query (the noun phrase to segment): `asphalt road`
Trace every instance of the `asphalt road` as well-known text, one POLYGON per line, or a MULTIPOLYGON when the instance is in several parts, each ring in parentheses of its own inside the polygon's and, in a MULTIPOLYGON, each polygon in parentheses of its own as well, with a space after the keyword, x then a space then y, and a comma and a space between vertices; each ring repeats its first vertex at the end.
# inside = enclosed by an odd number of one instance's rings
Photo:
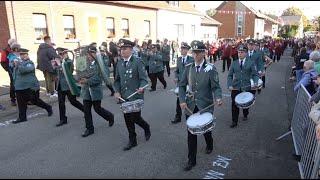
POLYGON ((223 106, 215 108, 214 114, 217 118, 217 123, 213 133, 214 145, 213 152, 209 155, 205 154, 205 142, 203 136, 198 136, 198 143, 197 166, 187 173, 182 170, 187 160, 187 132, 185 122, 173 125, 169 122, 174 118, 176 97, 170 89, 174 88, 172 77, 168 78, 165 74, 168 83, 168 89, 164 90, 159 82, 157 92, 145 92, 145 105, 142 113, 145 120, 150 123, 152 136, 147 143, 144 138, 144 132, 140 127, 136 126, 138 146, 129 151, 123 152, 122 148, 128 143, 128 135, 123 116, 113 97, 109 96, 109 90, 105 90, 102 106, 115 114, 115 123, 113 127, 108 127, 108 123, 93 111, 95 134, 83 139, 80 134, 85 130, 83 114, 67 102, 67 108, 68 124, 58 128, 54 126, 59 120, 58 105, 54 103, 54 114, 51 118, 46 116, 46 111, 36 108, 28 114, 36 115, 26 122, 14 125, 7 122, 16 118, 16 116, 1 118, 2 126, 0 126, 0 178, 188 178, 300 178, 297 163, 291 156, 294 151, 292 141, 290 136, 275 142, 275 138, 286 132, 289 125, 290 113, 288 99, 292 99, 293 94, 288 94, 291 89, 286 89, 288 82, 288 71, 292 63, 289 56, 284 56, 279 63, 274 63, 268 70, 266 88, 257 96, 255 104, 250 110, 249 120, 244 122, 240 113, 239 126, 234 129, 229 128, 231 121, 231 99, 227 96, 231 93, 226 89, 226 80, 227 72, 221 73, 221 62, 216 63, 220 76, 220 84, 224 92, 223 106), (216 164, 219 156, 227 158, 224 168, 216 164))

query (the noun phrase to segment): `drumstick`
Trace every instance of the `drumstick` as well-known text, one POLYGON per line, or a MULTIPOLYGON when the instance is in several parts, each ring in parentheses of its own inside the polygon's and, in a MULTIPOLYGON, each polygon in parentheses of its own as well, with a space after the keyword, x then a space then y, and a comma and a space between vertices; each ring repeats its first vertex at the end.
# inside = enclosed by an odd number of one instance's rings
POLYGON ((122 99, 124 98, 119 97, 118 98, 124 102, 126 102, 126 100, 122 99))
MULTIPOLYGON (((137 91, 127 97, 127 99, 131 98, 133 96, 138 93, 139 90, 137 90, 137 91)), ((143 87, 141 88, 144 89, 150 85, 148 84, 143 87)))
POLYGON ((210 105, 199 111, 196 113, 202 114, 200 113, 204 111, 205 110, 206 110, 211 107, 215 105, 217 103, 214 103, 210 105))

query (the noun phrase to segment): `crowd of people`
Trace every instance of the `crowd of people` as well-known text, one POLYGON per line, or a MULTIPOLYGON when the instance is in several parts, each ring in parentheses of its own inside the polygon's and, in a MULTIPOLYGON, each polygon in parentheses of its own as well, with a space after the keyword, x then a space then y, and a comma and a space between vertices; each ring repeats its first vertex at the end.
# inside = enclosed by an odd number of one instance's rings
MULTIPOLYGON (((230 128, 238 127, 239 109, 235 98, 244 91, 254 95, 261 92, 266 86, 266 71, 272 62, 279 62, 284 51, 288 45, 292 47, 296 65, 292 74, 296 76, 297 82, 296 91, 302 83, 313 96, 310 101, 318 103, 320 96, 320 87, 317 92, 311 84, 320 84, 320 75, 316 72, 320 65, 315 63, 320 61, 320 55, 310 39, 299 40, 295 39, 275 39, 267 37, 261 40, 247 39, 225 39, 212 43, 195 40, 190 43, 183 42, 179 44, 174 41, 170 42, 166 39, 154 43, 150 40, 142 42, 141 47, 137 39, 133 42, 126 39, 121 39, 117 42, 104 42, 99 46, 94 42, 83 48, 91 75, 79 78, 77 83, 82 87, 78 89, 71 86, 66 72, 72 73, 74 69, 74 64, 68 56, 68 49, 61 47, 55 48, 50 37, 46 36, 43 43, 39 47, 37 54, 37 68, 28 55, 28 50, 23 48, 13 39, 8 40, 6 65, 1 62, 7 70, 11 80, 12 87, 12 103, 17 98, 19 114, 17 120, 12 122, 15 124, 27 121, 26 112, 28 104, 34 104, 46 110, 49 117, 53 114, 51 106, 41 100, 39 96, 39 82, 35 74, 35 69, 41 70, 44 74, 47 92, 48 96, 58 96, 60 120, 57 127, 67 124, 65 97, 67 96, 71 104, 84 113, 86 130, 81 137, 85 137, 94 134, 94 128, 91 111, 92 105, 96 112, 108 122, 110 127, 114 124, 114 114, 101 106, 103 95, 103 81, 119 104, 126 102, 133 102, 143 99, 145 88, 148 84, 148 76, 151 82, 150 92, 156 91, 158 78, 162 84, 164 90, 168 86, 164 76, 165 70, 170 77, 170 60, 176 60, 177 66, 174 71, 174 81, 179 89, 176 102, 176 113, 172 125, 181 122, 182 110, 186 112, 186 120, 191 115, 203 110, 213 114, 213 105, 222 105, 222 92, 219 82, 219 73, 214 63, 219 60, 223 61, 222 73, 228 70, 227 86, 231 93, 232 104, 231 102, 232 120, 230 128), (114 82, 109 79, 112 67, 114 82), (83 99, 82 103, 77 100, 78 95, 83 99), (52 60, 60 63, 53 65, 52 60), (100 63, 100 54, 103 64, 100 63), (260 88, 259 83, 260 79, 262 83, 260 88), (104 72, 108 77, 103 77, 104 72), (318 77, 317 81, 312 81, 318 77), (192 56, 188 55, 190 51, 192 56)), ((135 124, 143 128, 146 141, 151 138, 151 131, 149 123, 142 118, 141 109, 134 112, 123 112, 124 117, 129 136, 129 142, 122 150, 128 151, 137 145, 135 124)), ((197 142, 197 136, 188 131, 188 162, 184 169, 189 172, 196 164, 197 142)), ((206 142, 206 154, 210 154, 213 149, 212 135, 210 130, 203 134, 206 142)), ((243 109, 243 120, 248 121, 249 107, 243 109)), ((319 138, 320 128, 318 124, 317 137, 319 138)))

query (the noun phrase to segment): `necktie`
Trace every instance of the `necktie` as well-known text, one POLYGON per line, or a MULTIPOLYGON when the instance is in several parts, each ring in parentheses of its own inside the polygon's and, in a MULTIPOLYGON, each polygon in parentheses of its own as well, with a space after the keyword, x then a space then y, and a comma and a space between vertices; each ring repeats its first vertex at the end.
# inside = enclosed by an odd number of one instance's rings
POLYGON ((197 70, 198 74, 200 70, 200 66, 196 66, 197 70))
POLYGON ((128 61, 124 61, 125 65, 126 68, 127 66, 128 61))
POLYGON ((244 60, 240 60, 240 67, 242 71, 243 61, 244 60))

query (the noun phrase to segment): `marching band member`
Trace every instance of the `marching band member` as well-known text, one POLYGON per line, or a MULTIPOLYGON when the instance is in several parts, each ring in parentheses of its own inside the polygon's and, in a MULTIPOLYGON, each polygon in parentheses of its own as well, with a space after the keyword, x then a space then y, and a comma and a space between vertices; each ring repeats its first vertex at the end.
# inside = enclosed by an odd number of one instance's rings
POLYGON ((112 113, 105 109, 101 107, 101 101, 103 97, 103 92, 101 84, 102 84, 102 79, 100 76, 99 68, 95 60, 97 59, 96 55, 97 49, 93 46, 89 46, 88 48, 87 57, 88 63, 89 61, 90 67, 89 65, 90 70, 94 72, 94 75, 87 79, 85 78, 81 78, 79 82, 82 85, 81 90, 81 96, 83 99, 84 111, 86 127, 86 131, 82 134, 82 137, 86 137, 94 133, 94 128, 92 118, 91 109, 92 105, 93 107, 97 114, 98 114, 106 120, 109 121, 109 127, 113 126, 114 122, 114 116, 112 113))
MULTIPOLYGON (((239 113, 239 109, 236 105, 235 101, 235 97, 243 91, 249 91, 253 94, 255 94, 255 90, 251 90, 251 84, 250 79, 252 78, 254 82, 254 85, 257 86, 257 84, 259 77, 257 73, 256 67, 254 62, 249 58, 248 59, 247 53, 248 49, 244 46, 240 45, 238 49, 238 54, 239 60, 236 60, 232 62, 229 73, 228 74, 227 85, 230 91, 231 91, 232 105, 232 123, 230 127, 233 128, 237 126, 239 113)), ((243 112, 244 116, 243 120, 247 120, 247 117, 249 113, 249 109, 243 109, 243 112)))
MULTIPOLYGON (((60 121, 56 126, 58 127, 67 124, 66 109, 65 102, 66 96, 67 96, 71 104, 78 109, 83 112, 84 108, 82 104, 76 99, 77 95, 73 95, 70 90, 70 88, 66 80, 66 78, 63 72, 61 67, 57 69, 58 73, 57 82, 58 98, 59 104, 59 109, 60 121)), ((60 48, 56 48, 56 50, 61 59, 61 63, 64 62, 70 73, 72 75, 74 69, 73 64, 73 62, 69 59, 67 51, 67 49, 58 47, 60 48)))
POLYGON ((161 47, 161 52, 164 65, 165 67, 166 65, 167 74, 169 78, 170 76, 170 45, 168 43, 168 39, 165 38, 164 41, 163 45, 161 47))
POLYGON ((263 82, 263 86, 261 87, 265 88, 265 86, 266 78, 265 80, 266 74, 266 69, 271 65, 272 61, 272 60, 269 56, 269 50, 265 41, 263 39, 260 43, 260 51, 261 51, 264 63, 264 71, 262 71, 262 76, 261 78, 263 82))
MULTIPOLYGON (((190 48, 191 48, 187 43, 183 42, 181 44, 181 56, 178 58, 177 63, 177 67, 175 71, 175 83, 178 85, 181 79, 182 79, 183 73, 187 64, 193 63, 194 61, 193 57, 187 55, 190 48)), ((181 112, 179 97, 177 97, 176 106, 176 112, 175 119, 172 121, 170 121, 174 124, 181 122, 182 110, 181 112)))
MULTIPOLYGON (((105 64, 105 67, 108 68, 108 69, 106 69, 109 73, 109 68, 110 66, 111 68, 111 63, 109 57, 109 56, 111 53, 107 51, 107 43, 105 42, 103 42, 99 48, 99 49, 101 53, 102 58, 105 64)), ((114 90, 113 86, 109 84, 106 84, 107 87, 111 92, 110 96, 114 96, 115 91, 114 90)))
MULTIPOLYGON (((144 65, 142 61, 136 59, 132 54, 132 50, 134 43, 128 40, 124 39, 119 39, 119 45, 121 49, 121 53, 122 59, 118 61, 117 68, 117 73, 115 78, 114 85, 116 93, 115 94, 115 98, 122 98, 126 100, 133 101, 139 99, 143 99, 143 95, 144 91, 142 87, 148 84, 146 72, 144 68, 144 65), (127 99, 129 95, 137 91, 139 93, 127 99)), ((146 140, 148 141, 151 135, 150 128, 149 124, 141 117, 141 111, 138 112, 124 113, 124 117, 126 125, 128 130, 129 136, 129 143, 122 149, 125 151, 129 150, 134 147, 137 146, 137 142, 135 128, 135 123, 144 129, 145 135, 146 140)))
POLYGON ((20 57, 18 54, 14 60, 14 73, 13 75, 15 90, 17 98, 19 115, 18 119, 12 122, 14 124, 20 123, 26 121, 27 121, 26 111, 27 109, 27 105, 28 101, 30 101, 37 106, 47 110, 48 116, 52 116, 53 112, 51 106, 40 99, 39 96, 40 87, 39 82, 35 75, 35 67, 33 62, 29 59, 28 52, 29 50, 21 48, 19 51, 20 53, 20 57))
POLYGON ((167 84, 164 78, 164 71, 163 60, 161 55, 159 51, 159 45, 153 44, 151 46, 152 50, 149 53, 149 76, 151 80, 152 85, 151 86, 150 92, 152 91, 156 91, 157 79, 159 79, 163 85, 165 90, 167 86, 167 84))
MULTIPOLYGON (((218 105, 222 105, 222 92, 220 87, 218 73, 214 65, 206 62, 205 58, 205 54, 206 46, 201 42, 196 40, 191 42, 191 46, 193 55, 195 61, 187 66, 179 83, 179 96, 181 109, 190 109, 194 113, 199 111, 212 104, 213 104, 213 97, 212 93, 214 93, 214 96, 218 105), (186 97, 186 86, 189 85, 191 96, 186 97)), ((188 162, 184 169, 186 171, 192 170, 192 167, 196 165, 197 141, 197 136, 192 134, 188 130, 188 162)), ((211 131, 204 133, 205 140, 207 145, 206 148, 206 154, 211 154, 213 147, 213 142, 212 135, 211 131)), ((213 112, 213 108, 207 110, 207 112, 213 112)), ((186 113, 187 120, 189 116, 186 113)))

